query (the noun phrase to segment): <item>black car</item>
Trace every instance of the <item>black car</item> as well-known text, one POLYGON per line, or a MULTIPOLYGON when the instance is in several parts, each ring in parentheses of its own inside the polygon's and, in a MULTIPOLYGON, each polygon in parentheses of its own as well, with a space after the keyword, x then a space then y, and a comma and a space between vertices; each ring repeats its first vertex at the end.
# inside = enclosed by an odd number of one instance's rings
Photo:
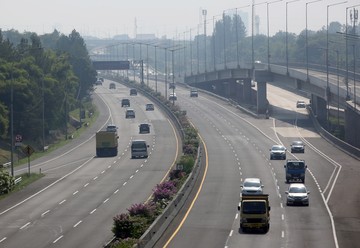
POLYGON ((122 99, 121 103, 121 107, 130 107, 130 100, 128 99, 122 99))
POLYGON ((139 126, 139 133, 141 134, 146 133, 150 133, 150 125, 145 123, 141 124, 139 126))
POLYGON ((135 89, 130 89, 130 96, 137 95, 137 90, 135 89))
POLYGON ((305 149, 305 146, 303 142, 301 141, 293 141, 291 145, 291 153, 304 153, 305 149))
POLYGON ((146 105, 146 111, 153 111, 154 109, 154 104, 150 103, 149 103, 147 104, 146 105))

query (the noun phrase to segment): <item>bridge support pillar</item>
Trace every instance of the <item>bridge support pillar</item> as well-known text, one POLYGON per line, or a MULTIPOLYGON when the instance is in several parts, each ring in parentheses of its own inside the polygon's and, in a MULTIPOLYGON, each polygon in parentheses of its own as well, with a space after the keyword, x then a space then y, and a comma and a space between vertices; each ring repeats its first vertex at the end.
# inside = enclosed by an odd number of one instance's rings
POLYGON ((257 112, 258 114, 262 114, 266 113, 266 111, 268 107, 267 95, 266 82, 262 82, 258 81, 257 84, 257 112))
POLYGON ((314 114, 317 118, 318 121, 324 126, 325 126, 327 119, 327 107, 326 100, 313 94, 311 96, 311 106, 314 114))
POLYGON ((356 107, 358 108, 354 108, 353 103, 347 102, 345 112, 345 141, 353 146, 360 148, 360 131, 358 127, 360 127, 360 115, 359 106, 356 107))
POLYGON ((243 95, 242 97, 244 102, 247 103, 251 103, 251 78, 245 78, 247 79, 243 79, 243 95))

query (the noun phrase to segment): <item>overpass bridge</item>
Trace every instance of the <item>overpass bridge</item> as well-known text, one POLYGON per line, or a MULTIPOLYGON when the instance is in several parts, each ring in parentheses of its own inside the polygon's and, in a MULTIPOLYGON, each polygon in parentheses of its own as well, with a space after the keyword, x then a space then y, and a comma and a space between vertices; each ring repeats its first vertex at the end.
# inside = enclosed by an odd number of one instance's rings
POLYGON ((347 87, 345 84, 345 72, 334 68, 328 69, 329 74, 321 71, 309 70, 298 68, 290 68, 282 65, 255 63, 253 68, 252 63, 245 63, 239 64, 233 63, 222 67, 218 67, 211 71, 204 71, 184 77, 184 83, 199 88, 207 90, 232 100, 238 103, 255 105, 257 110, 258 114, 264 114, 269 108, 266 94, 266 84, 270 82, 277 82, 285 86, 302 91, 307 94, 310 99, 311 108, 320 123, 324 125, 328 124, 331 107, 344 109, 345 121, 345 138, 346 142, 356 147, 360 147, 360 114, 359 95, 360 89, 359 84, 360 74, 350 73, 355 77, 349 78, 347 87), (256 83, 256 87, 252 87, 252 78, 256 83))

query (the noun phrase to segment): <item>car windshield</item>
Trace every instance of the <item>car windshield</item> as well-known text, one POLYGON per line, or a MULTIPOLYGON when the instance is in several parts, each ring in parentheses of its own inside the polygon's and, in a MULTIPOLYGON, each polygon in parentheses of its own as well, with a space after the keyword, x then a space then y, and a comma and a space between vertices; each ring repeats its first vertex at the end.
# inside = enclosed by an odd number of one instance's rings
POLYGON ((260 187, 260 183, 258 182, 246 181, 248 182, 244 182, 244 187, 260 187))
POLYGON ((305 166, 304 162, 294 161, 292 162, 288 162, 287 165, 288 169, 303 169, 305 166))
POLYGON ((304 187, 290 187, 289 192, 290 193, 306 193, 306 188, 304 187))
POLYGON ((293 145, 299 145, 297 146, 302 145, 304 144, 300 141, 295 141, 294 140, 293 145))
POLYGON ((284 147, 276 146, 275 146, 272 148, 272 150, 281 151, 286 149, 284 147))
POLYGON ((242 207, 243 209, 243 213, 246 214, 262 214, 266 213, 266 207, 264 202, 244 202, 242 207))

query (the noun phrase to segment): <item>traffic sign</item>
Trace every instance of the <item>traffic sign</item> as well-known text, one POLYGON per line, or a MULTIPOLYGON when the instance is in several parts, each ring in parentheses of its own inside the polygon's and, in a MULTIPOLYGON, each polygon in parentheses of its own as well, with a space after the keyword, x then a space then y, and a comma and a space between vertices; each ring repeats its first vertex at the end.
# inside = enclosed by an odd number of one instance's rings
POLYGON ((22 148, 22 149, 24 153, 28 156, 30 156, 34 153, 34 149, 29 145, 26 146, 22 148))
POLYGON ((18 134, 15 136, 15 141, 18 142, 22 142, 22 135, 18 134))

